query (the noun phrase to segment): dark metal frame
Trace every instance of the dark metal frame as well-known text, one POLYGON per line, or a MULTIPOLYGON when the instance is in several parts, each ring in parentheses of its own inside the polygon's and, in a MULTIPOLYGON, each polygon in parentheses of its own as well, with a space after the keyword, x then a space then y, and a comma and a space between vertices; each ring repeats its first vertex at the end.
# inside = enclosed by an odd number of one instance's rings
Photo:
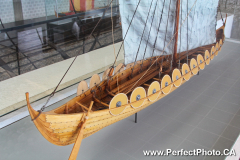
MULTIPOLYGON (((12 41, 18 38, 16 37, 2 40, 0 43, 4 42, 5 43, 9 41, 14 42, 13 43, 8 46, 9 45, 0 44, 4 48, 8 48, 14 50, 13 52, 4 55, 0 55, 0 62, 2 62, 0 66, 4 68, 11 78, 17 74, 14 74, 13 70, 18 69, 18 75, 20 75, 21 74, 20 69, 20 60, 28 59, 28 63, 21 65, 22 68, 31 64, 37 69, 38 67, 35 66, 34 63, 53 57, 57 55, 60 54, 63 59, 65 59, 72 58, 65 53, 66 52, 79 48, 83 47, 83 53, 81 54, 85 53, 85 36, 82 37, 82 40, 83 44, 80 44, 69 49, 65 51, 64 51, 60 48, 59 47, 66 44, 69 44, 76 41, 76 38, 75 40, 71 39, 73 35, 68 36, 67 38, 68 40, 62 44, 60 42, 60 45, 56 45, 50 41, 49 40, 47 45, 46 40, 45 38, 41 39, 41 38, 37 29, 37 35, 41 42, 42 51, 53 50, 51 49, 57 50, 58 54, 54 54, 44 58, 34 61, 30 60, 31 57, 39 54, 43 52, 35 50, 38 46, 28 47, 28 51, 33 52, 35 53, 31 53, 27 55, 26 55, 20 51, 21 55, 21 57, 19 57, 19 51, 18 47, 19 43, 17 42, 12 41), (2 59, 4 57, 10 56, 16 54, 17 56, 17 60, 14 60, 5 63, 2 59), (15 62, 17 61, 17 67, 12 68, 8 66, 10 64, 15 62)), ((36 22, 19 26, 8 28, 6 28, 0 29, 0 33, 7 33, 11 31, 15 31, 21 29, 21 30, 26 28, 28 27, 32 27, 29 29, 35 29, 41 25, 43 29, 42 32, 43 33, 49 30, 46 28, 46 24, 62 20, 76 17, 80 21, 79 16, 82 17, 89 15, 89 16, 92 15, 96 14, 103 13, 103 18, 101 19, 106 19, 105 12, 105 8, 104 8, 102 9, 93 10, 68 16, 53 19, 39 22, 36 22)), ((92 51, 96 45, 98 43, 100 47, 96 48, 101 48, 111 44, 112 43, 105 44, 101 44, 99 40, 109 36, 109 35, 103 36, 105 37, 99 38, 99 37, 101 33, 101 26, 104 24, 102 23, 99 24, 100 29, 97 31, 96 35, 92 34, 94 41, 92 42, 87 43, 86 45, 92 44, 89 51, 92 51)), ((122 29, 119 27, 115 27, 115 33, 118 33, 122 29)), ((123 39, 121 37, 120 39, 116 39, 115 42, 119 42, 123 39)), ((87 25, 85 24, 81 24, 81 22, 80 22, 80 26, 87 25)), ((118 6, 113 6, 113 8, 118 8, 118 6)), ((64 29, 63 33, 67 32, 69 30, 65 31, 64 29)), ((114 16, 119 16, 119 13, 114 16)), ((50 36, 54 36, 52 35, 47 35, 50 36)))
MULTIPOLYGON (((105 9, 105 8, 102 9, 92 10, 80 13, 74 14, 76 15, 71 15, 67 16, 54 19, 42 21, 40 22, 36 22, 29 24, 22 25, 4 29, 0 29, 0 33, 3 33, 16 30, 22 29, 30 27, 37 26, 42 24, 51 23, 49 22, 54 22, 67 19, 81 16, 90 15, 101 13, 104 13, 105 9)), ((118 5, 114 6, 111 8, 118 8, 118 5)))

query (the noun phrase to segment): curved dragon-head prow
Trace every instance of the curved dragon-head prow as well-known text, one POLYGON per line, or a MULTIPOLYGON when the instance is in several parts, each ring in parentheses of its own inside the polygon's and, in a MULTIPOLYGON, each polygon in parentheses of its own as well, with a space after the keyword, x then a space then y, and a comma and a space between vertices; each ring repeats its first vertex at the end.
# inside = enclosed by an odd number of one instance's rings
POLYGON ((26 97, 27 105, 29 112, 30 115, 32 120, 35 122, 36 119, 40 119, 44 121, 45 121, 44 115, 46 115, 40 111, 37 111, 33 109, 30 103, 29 98, 29 94, 30 93, 26 92, 26 97))
POLYGON ((32 120, 36 118, 38 116, 39 112, 38 112, 31 107, 29 99, 29 94, 30 93, 26 92, 26 96, 27 106, 29 111, 30 117, 31 115, 32 120))
POLYGON ((27 91, 26 96, 27 106, 32 120, 34 123, 36 127, 43 136, 44 137, 50 142, 57 145, 62 146, 61 142, 59 142, 59 139, 55 137, 52 136, 53 132, 49 127, 49 123, 46 122, 45 113, 39 112, 33 109, 30 104, 29 99, 29 94, 27 91))

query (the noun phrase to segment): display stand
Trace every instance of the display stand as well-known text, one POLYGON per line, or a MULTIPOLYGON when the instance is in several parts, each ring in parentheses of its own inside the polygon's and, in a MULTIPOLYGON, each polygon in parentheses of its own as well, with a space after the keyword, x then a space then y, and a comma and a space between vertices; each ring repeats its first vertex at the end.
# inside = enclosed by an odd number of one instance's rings
POLYGON ((135 113, 135 123, 137 123, 137 113, 135 113))

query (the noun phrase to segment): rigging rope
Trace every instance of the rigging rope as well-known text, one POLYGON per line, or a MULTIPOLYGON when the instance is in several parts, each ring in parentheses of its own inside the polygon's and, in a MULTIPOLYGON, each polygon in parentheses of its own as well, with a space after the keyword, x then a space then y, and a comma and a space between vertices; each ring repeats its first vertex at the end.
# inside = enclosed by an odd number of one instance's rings
MULTIPOLYGON (((157 35, 155 39, 153 48, 152 52, 152 56, 151 56, 152 58, 154 53, 157 40, 157 39, 160 29, 162 19, 164 7, 165 5, 165 0, 164 0, 163 5, 163 7, 161 13, 162 11, 161 16, 159 23, 159 25, 157 29, 157 35)), ((146 43, 146 45, 144 55, 143 59, 144 59, 146 51, 147 45, 146 43)), ((159 71, 159 78, 161 74, 160 72, 162 71, 162 67, 159 71)), ((162 61, 163 63, 163 59, 162 57, 162 61)), ((143 60, 142 63, 143 65, 143 60)), ((148 38, 149 40, 149 37, 148 38)))
MULTIPOLYGON (((189 45, 188 42, 189 44, 188 37, 188 24, 189 26, 188 20, 188 16, 187 18, 187 63, 188 61, 188 55, 189 45)), ((188 0, 187 1, 187 13, 188 11, 188 0)))
MULTIPOLYGON (((46 106, 50 100, 54 95, 57 89, 68 72, 75 61, 78 55, 76 55, 68 68, 67 71, 66 71, 61 79, 54 90, 53 91, 49 96, 49 97, 46 102, 38 112, 39 112, 38 116, 34 119, 33 120, 33 121, 39 117, 42 112, 46 107, 46 106)), ((112 3, 114 1, 112 0, 111 1, 106 8, 102 16, 99 20, 98 22, 95 26, 91 33, 87 38, 86 40, 90 38, 95 30, 96 28, 99 24, 106 12, 112 3)))
MULTIPOLYGON (((116 54, 115 50, 114 37, 113 28, 113 24, 112 11, 112 3, 111 6, 111 16, 112 30, 112 36, 113 46, 114 52, 115 60, 116 62, 116 54)), ((117 82, 118 92, 119 94, 119 89, 118 78, 118 74, 117 77, 117 82)), ((112 70, 108 71, 111 72, 111 71, 112 70)))
MULTIPOLYGON (((128 94, 135 85, 143 78, 153 65, 155 63, 159 58, 164 51, 165 51, 166 47, 168 47, 172 41, 176 34, 178 32, 174 32, 176 33, 174 34, 169 42, 162 52, 154 62, 154 63, 153 62, 150 66, 145 72, 137 81, 137 83, 136 81, 128 91, 126 94, 128 94)), ((195 1, 189 12, 187 16, 183 22, 178 30, 180 29, 185 22, 187 18, 191 12, 197 1, 198 0, 195 0, 195 1)))
POLYGON ((132 18, 130 22, 129 26, 125 35, 122 42, 117 55, 116 59, 113 64, 112 66, 113 68, 119 55, 122 47, 125 39, 129 30, 132 23, 133 19, 135 15, 139 5, 141 1, 142 0, 139 0, 139 1, 135 10, 132 18))
MULTIPOLYGON (((152 28, 153 22, 155 15, 156 8, 158 4, 156 4, 154 11, 154 13, 152 21, 149 32, 146 44, 144 52, 143 59, 144 60, 147 48, 148 43, 150 36, 152 28)), ((161 18, 160 21, 159 23, 161 23, 161 18)), ((156 47, 154 46, 153 46, 154 48, 156 47)), ((143 65, 143 60, 142 63, 143 65)), ((159 31, 159 28, 158 29, 159 31)))
POLYGON ((225 23, 223 19, 220 6, 220 1, 219 3, 219 7, 218 5, 220 13, 223 24, 224 26, 225 24, 225 23))
MULTIPOLYGON (((162 8, 162 11, 161 11, 162 13, 161 13, 161 17, 159 22, 159 25, 157 30, 157 35, 154 42, 154 46, 153 46, 152 56, 151 57, 153 57, 153 55, 155 50, 155 46, 156 46, 157 38, 158 37, 158 33, 159 33, 160 27, 161 26, 162 16, 163 15, 164 6, 165 6, 165 0, 164 0, 164 3, 163 3, 163 8, 162 8)), ((145 53, 144 53, 144 56, 145 56, 146 50, 147 49, 147 44, 145 48, 145 53)), ((149 40, 149 37, 148 37, 148 40, 149 40)), ((149 36, 150 36, 150 35, 149 36)))
MULTIPOLYGON (((136 62, 139 52, 141 45, 142 40, 144 35, 147 24, 147 23, 149 16, 152 6, 153 0, 151 2, 151 3, 148 13, 144 28, 142 34, 141 38, 137 52, 135 59, 135 61, 132 69, 132 73, 133 73, 134 67, 136 63, 136 62)), ((157 2, 156 4, 155 8, 156 10, 157 2)), ((155 11, 154 9, 154 13, 155 15, 155 11)))
POLYGON ((194 19, 196 11, 196 5, 194 8, 194 11, 192 19, 193 19, 192 22, 192 26, 190 35, 190 39, 192 36, 192 32, 194 23, 194 19))
MULTIPOLYGON (((166 37, 168 29, 168 25, 169 17, 170 8, 171 4, 171 0, 170 1, 168 13, 167 23, 166 28, 165 36, 164 43, 164 47, 166 42, 166 37)), ((164 58, 166 56, 165 54, 164 58)))
POLYGON ((114 33, 113 28, 113 24, 112 11, 112 3, 111 5, 111 16, 112 30, 112 39, 114 52, 115 60, 116 60, 115 46, 114 41, 114 35, 113 31, 114 33))

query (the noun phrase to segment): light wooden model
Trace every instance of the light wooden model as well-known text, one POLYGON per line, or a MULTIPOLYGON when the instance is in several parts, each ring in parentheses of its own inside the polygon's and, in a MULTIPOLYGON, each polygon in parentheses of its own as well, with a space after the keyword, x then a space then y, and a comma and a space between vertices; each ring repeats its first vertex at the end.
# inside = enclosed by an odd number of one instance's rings
POLYGON ((78 96, 77 96, 65 104, 53 110, 46 112, 36 112, 31 106, 29 100, 29 94, 26 93, 27 106, 31 117, 39 132, 50 142, 59 146, 63 146, 75 143, 75 144, 69 159, 76 159, 79 148, 83 139, 110 125, 134 114, 147 107, 171 93, 195 75, 213 60, 215 55, 217 55, 224 42, 224 29, 225 25, 224 25, 216 31, 217 37, 217 43, 212 44, 200 47, 184 52, 178 53, 179 59, 179 66, 170 67, 170 62, 175 60, 176 62, 175 56, 160 56, 152 57, 142 61, 128 64, 124 70, 124 64, 119 64, 115 69, 114 76, 112 68, 105 71, 101 82, 99 75, 93 75, 90 81, 89 89, 85 81, 80 83, 78 89, 78 96))

